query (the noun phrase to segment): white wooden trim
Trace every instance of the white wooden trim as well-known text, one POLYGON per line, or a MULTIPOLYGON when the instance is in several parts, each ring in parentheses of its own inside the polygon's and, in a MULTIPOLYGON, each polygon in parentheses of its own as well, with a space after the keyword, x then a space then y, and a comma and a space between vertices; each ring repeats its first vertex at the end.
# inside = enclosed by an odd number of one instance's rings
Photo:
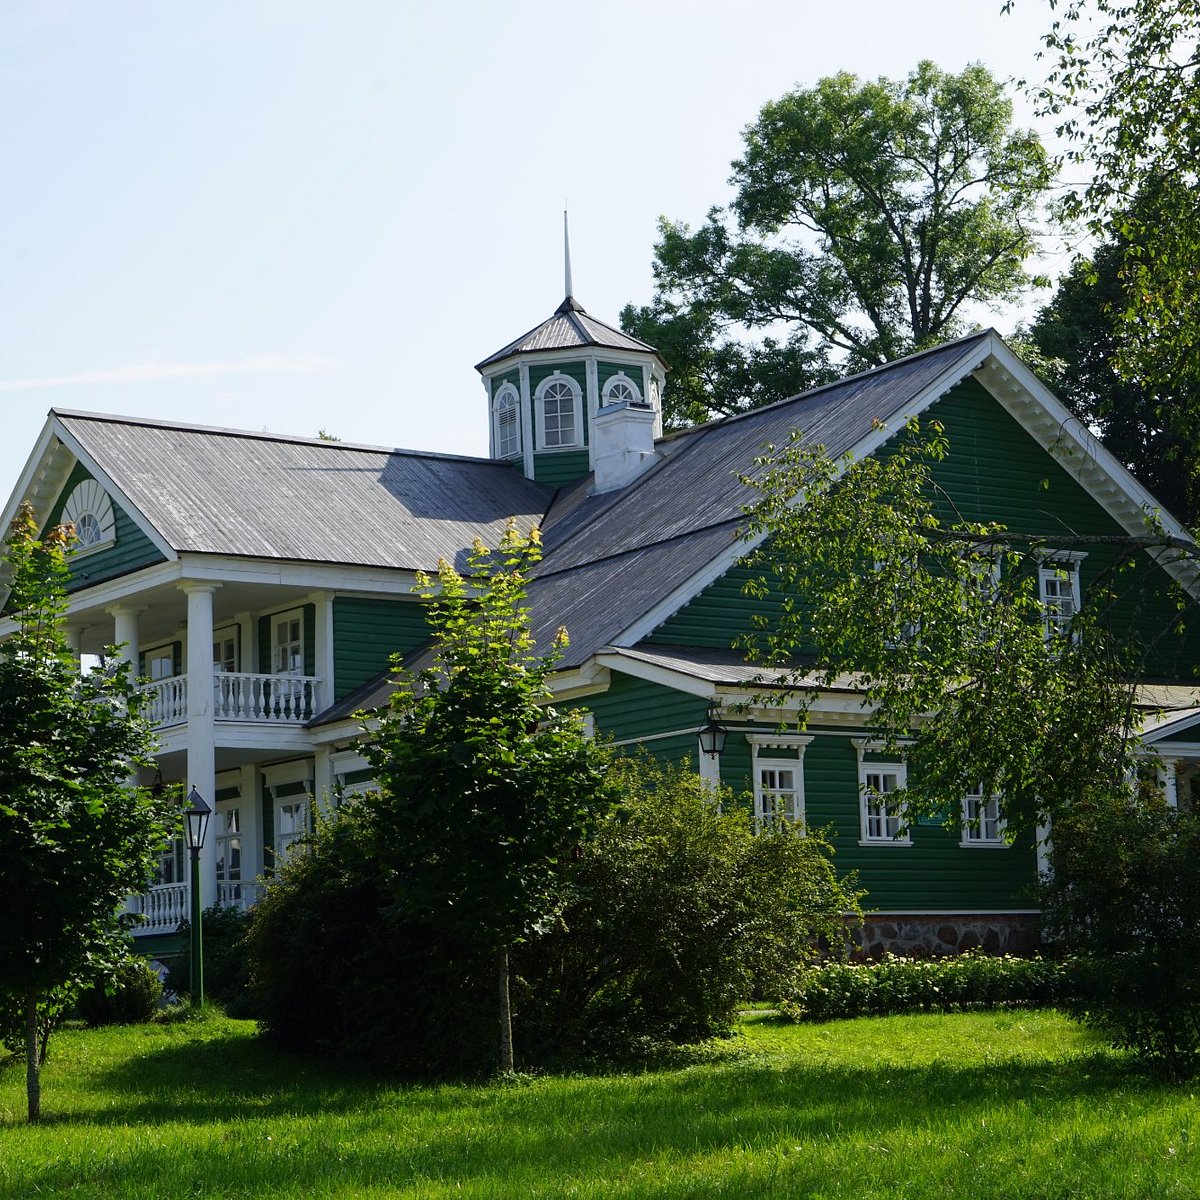
POLYGON ((533 407, 536 432, 536 450, 541 453, 554 453, 581 449, 584 444, 584 422, 583 393, 577 381, 570 375, 557 369, 540 382, 533 396, 533 407), (574 419, 575 441, 547 447, 545 440, 545 419, 544 404, 546 392, 551 386, 565 382, 570 392, 574 419))

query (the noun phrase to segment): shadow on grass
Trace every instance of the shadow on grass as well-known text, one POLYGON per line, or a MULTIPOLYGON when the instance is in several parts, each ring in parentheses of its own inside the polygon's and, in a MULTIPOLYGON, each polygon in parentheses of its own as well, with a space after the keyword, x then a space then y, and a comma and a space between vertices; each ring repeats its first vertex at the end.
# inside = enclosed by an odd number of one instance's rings
MULTIPOLYGON (((1102 1054, 1052 1061, 1008 1060, 964 1066, 948 1062, 831 1064, 751 1054, 690 1067, 612 1076, 548 1076, 505 1083, 397 1086, 365 1071, 282 1053, 257 1039, 233 1034, 151 1050, 93 1075, 97 1088, 114 1097, 110 1107, 74 1111, 56 1126, 127 1126, 120 1153, 82 1164, 59 1159, 38 1173, 39 1186, 83 1196, 182 1194, 197 1184, 246 1195, 286 1184, 289 1194, 346 1194, 379 1186, 474 1183, 482 1194, 503 1194, 570 1178, 594 1184, 669 1162, 698 1163, 786 1145, 890 1146, 906 1131, 961 1129, 964 1145, 978 1139, 978 1130, 1001 1109, 1036 1112, 1036 1129, 1111 1105, 1114 1095, 1151 1105, 1163 1087, 1130 1071, 1120 1060, 1102 1054), (188 1154, 171 1158, 138 1134, 166 1122, 201 1127, 200 1139, 229 1148, 219 1161, 205 1162, 200 1179, 188 1154)), ((669 1186, 644 1179, 632 1194, 675 1195, 669 1186)), ((791 1172, 813 1172, 817 1165, 796 1163, 791 1172)))

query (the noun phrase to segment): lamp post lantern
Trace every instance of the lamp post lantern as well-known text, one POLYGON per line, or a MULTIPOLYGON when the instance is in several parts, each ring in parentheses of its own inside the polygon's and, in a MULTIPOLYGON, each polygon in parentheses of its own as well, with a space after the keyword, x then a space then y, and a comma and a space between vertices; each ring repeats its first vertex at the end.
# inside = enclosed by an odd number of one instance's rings
POLYGON ((728 730, 717 720, 718 707, 715 701, 709 703, 705 723, 698 732, 699 743, 701 752, 715 758, 723 752, 728 734, 728 730))
POLYGON ((202 1007, 204 1000, 202 934, 202 914, 200 900, 199 855, 203 846, 209 820, 212 810, 193 786, 187 798, 187 807, 184 812, 186 841, 190 856, 191 889, 190 924, 191 1003, 195 1008, 202 1007))

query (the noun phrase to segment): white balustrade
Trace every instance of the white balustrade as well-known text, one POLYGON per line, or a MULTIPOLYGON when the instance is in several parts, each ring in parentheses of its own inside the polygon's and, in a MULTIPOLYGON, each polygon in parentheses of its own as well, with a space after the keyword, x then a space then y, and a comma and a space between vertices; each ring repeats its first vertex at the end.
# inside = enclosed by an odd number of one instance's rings
POLYGON ((144 918, 134 926, 134 932, 140 934, 175 932, 179 925, 189 914, 188 884, 156 884, 145 894, 132 897, 132 911, 144 918))
POLYGON ((218 904, 223 907, 232 907, 247 909, 256 904, 261 894, 261 885, 255 882, 241 881, 218 880, 218 904))
MULTIPOLYGON (((319 710, 319 682, 315 677, 214 671, 214 717, 216 721, 246 722, 296 725, 311 719, 319 710)), ((187 677, 182 675, 142 685, 140 690, 149 696, 144 711, 153 725, 160 728, 185 722, 187 718, 187 677)))
POLYGON ((214 716, 217 721, 242 721, 299 724, 308 720, 318 712, 318 680, 312 677, 236 672, 215 672, 214 677, 214 716))
POLYGON ((148 697, 143 711, 153 726, 160 727, 183 723, 187 717, 187 692, 185 676, 177 676, 142 685, 139 690, 148 697))

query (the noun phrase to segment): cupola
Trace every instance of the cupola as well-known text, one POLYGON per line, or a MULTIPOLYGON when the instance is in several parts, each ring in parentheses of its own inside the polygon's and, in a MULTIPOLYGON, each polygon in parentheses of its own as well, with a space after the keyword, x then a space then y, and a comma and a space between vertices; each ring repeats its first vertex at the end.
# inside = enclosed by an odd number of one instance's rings
POLYGON ((667 367, 653 347, 590 315, 573 296, 566 219, 564 214, 565 298, 550 317, 476 365, 488 395, 491 456, 518 464, 527 477, 554 487, 568 485, 592 472, 595 492, 605 492, 624 486, 655 460, 654 440, 662 434, 661 398, 667 367))

